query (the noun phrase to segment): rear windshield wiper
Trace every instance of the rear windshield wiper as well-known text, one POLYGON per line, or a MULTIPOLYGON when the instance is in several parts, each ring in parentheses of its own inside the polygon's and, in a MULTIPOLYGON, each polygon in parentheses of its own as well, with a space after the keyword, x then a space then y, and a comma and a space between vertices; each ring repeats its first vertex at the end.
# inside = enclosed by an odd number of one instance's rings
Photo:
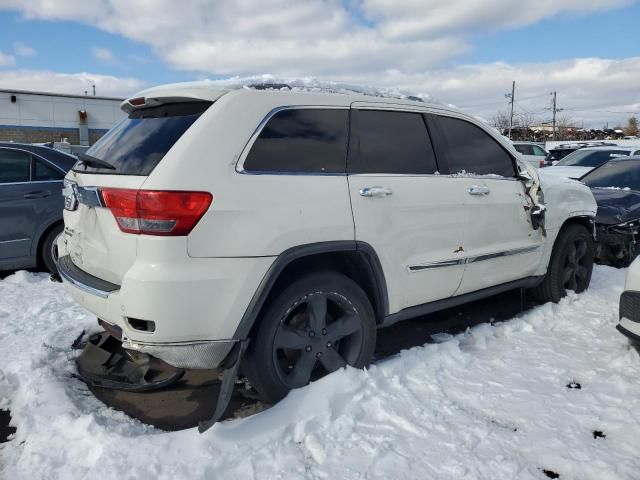
POLYGON ((109 163, 105 161, 100 159, 84 153, 80 153, 78 156, 80 162, 87 166, 90 166, 96 168, 103 168, 112 170, 116 170, 116 167, 109 163))

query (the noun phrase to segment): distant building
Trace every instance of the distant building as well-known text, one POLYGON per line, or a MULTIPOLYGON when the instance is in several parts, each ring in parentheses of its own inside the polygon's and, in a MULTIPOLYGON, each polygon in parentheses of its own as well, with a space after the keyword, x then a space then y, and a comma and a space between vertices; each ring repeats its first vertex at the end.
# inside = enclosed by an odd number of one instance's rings
POLYGON ((9 141, 33 143, 58 142, 66 139, 70 144, 88 146, 96 141, 119 120, 125 116, 119 107, 123 98, 74 95, 28 91, 0 89, 0 141, 9 141))

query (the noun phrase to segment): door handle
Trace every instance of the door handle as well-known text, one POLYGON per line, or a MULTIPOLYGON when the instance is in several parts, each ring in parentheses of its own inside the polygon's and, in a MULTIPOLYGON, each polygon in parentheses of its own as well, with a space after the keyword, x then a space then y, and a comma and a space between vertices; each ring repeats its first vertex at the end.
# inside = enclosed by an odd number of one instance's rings
POLYGON ((489 194, 490 190, 487 186, 483 185, 473 185, 468 188, 468 194, 478 196, 484 196, 489 194))
POLYGON ((27 193, 23 195, 23 198, 28 199, 33 199, 44 198, 50 196, 51 191, 47 190, 42 190, 40 191, 36 191, 27 193))
POLYGON ((359 194, 364 197, 383 197, 388 196, 393 194, 392 190, 386 187, 378 186, 372 186, 370 187, 364 187, 360 189, 359 194))

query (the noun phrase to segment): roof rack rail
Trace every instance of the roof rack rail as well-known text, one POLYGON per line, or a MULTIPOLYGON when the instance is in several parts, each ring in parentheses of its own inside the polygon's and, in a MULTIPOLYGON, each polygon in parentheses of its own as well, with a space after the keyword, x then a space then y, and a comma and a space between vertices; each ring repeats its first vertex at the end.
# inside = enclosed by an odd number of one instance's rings
POLYGON ((244 85, 244 88, 259 90, 294 90, 329 93, 352 93, 367 96, 383 98, 393 98, 425 103, 423 98, 413 95, 408 95, 388 93, 381 91, 374 90, 370 91, 364 90, 360 91, 355 89, 349 85, 336 84, 335 86, 315 85, 299 85, 280 82, 261 82, 257 83, 251 83, 244 85))

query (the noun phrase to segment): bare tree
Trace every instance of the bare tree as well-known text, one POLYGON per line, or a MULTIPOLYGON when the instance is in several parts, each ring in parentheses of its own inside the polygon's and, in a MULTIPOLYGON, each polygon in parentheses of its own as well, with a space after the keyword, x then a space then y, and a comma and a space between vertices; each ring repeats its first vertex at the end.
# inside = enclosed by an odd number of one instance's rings
POLYGON ((576 128, 574 125, 574 120, 571 116, 567 115, 563 115, 556 118, 556 130, 557 128, 556 138, 559 140, 571 140, 575 134, 576 128))
POLYGON ((517 114, 514 119, 514 124, 517 128, 519 132, 520 139, 525 140, 530 140, 532 133, 530 130, 531 126, 535 124, 535 118, 533 112, 524 111, 517 114))
POLYGON ((510 116, 508 112, 504 111, 499 111, 492 117, 491 121, 493 126, 502 132, 507 129, 508 129, 509 125, 510 116))
POLYGON ((624 130, 625 135, 632 136, 637 136, 639 132, 638 121, 638 120, 635 116, 633 117, 632 117, 627 120, 627 124, 624 130))

